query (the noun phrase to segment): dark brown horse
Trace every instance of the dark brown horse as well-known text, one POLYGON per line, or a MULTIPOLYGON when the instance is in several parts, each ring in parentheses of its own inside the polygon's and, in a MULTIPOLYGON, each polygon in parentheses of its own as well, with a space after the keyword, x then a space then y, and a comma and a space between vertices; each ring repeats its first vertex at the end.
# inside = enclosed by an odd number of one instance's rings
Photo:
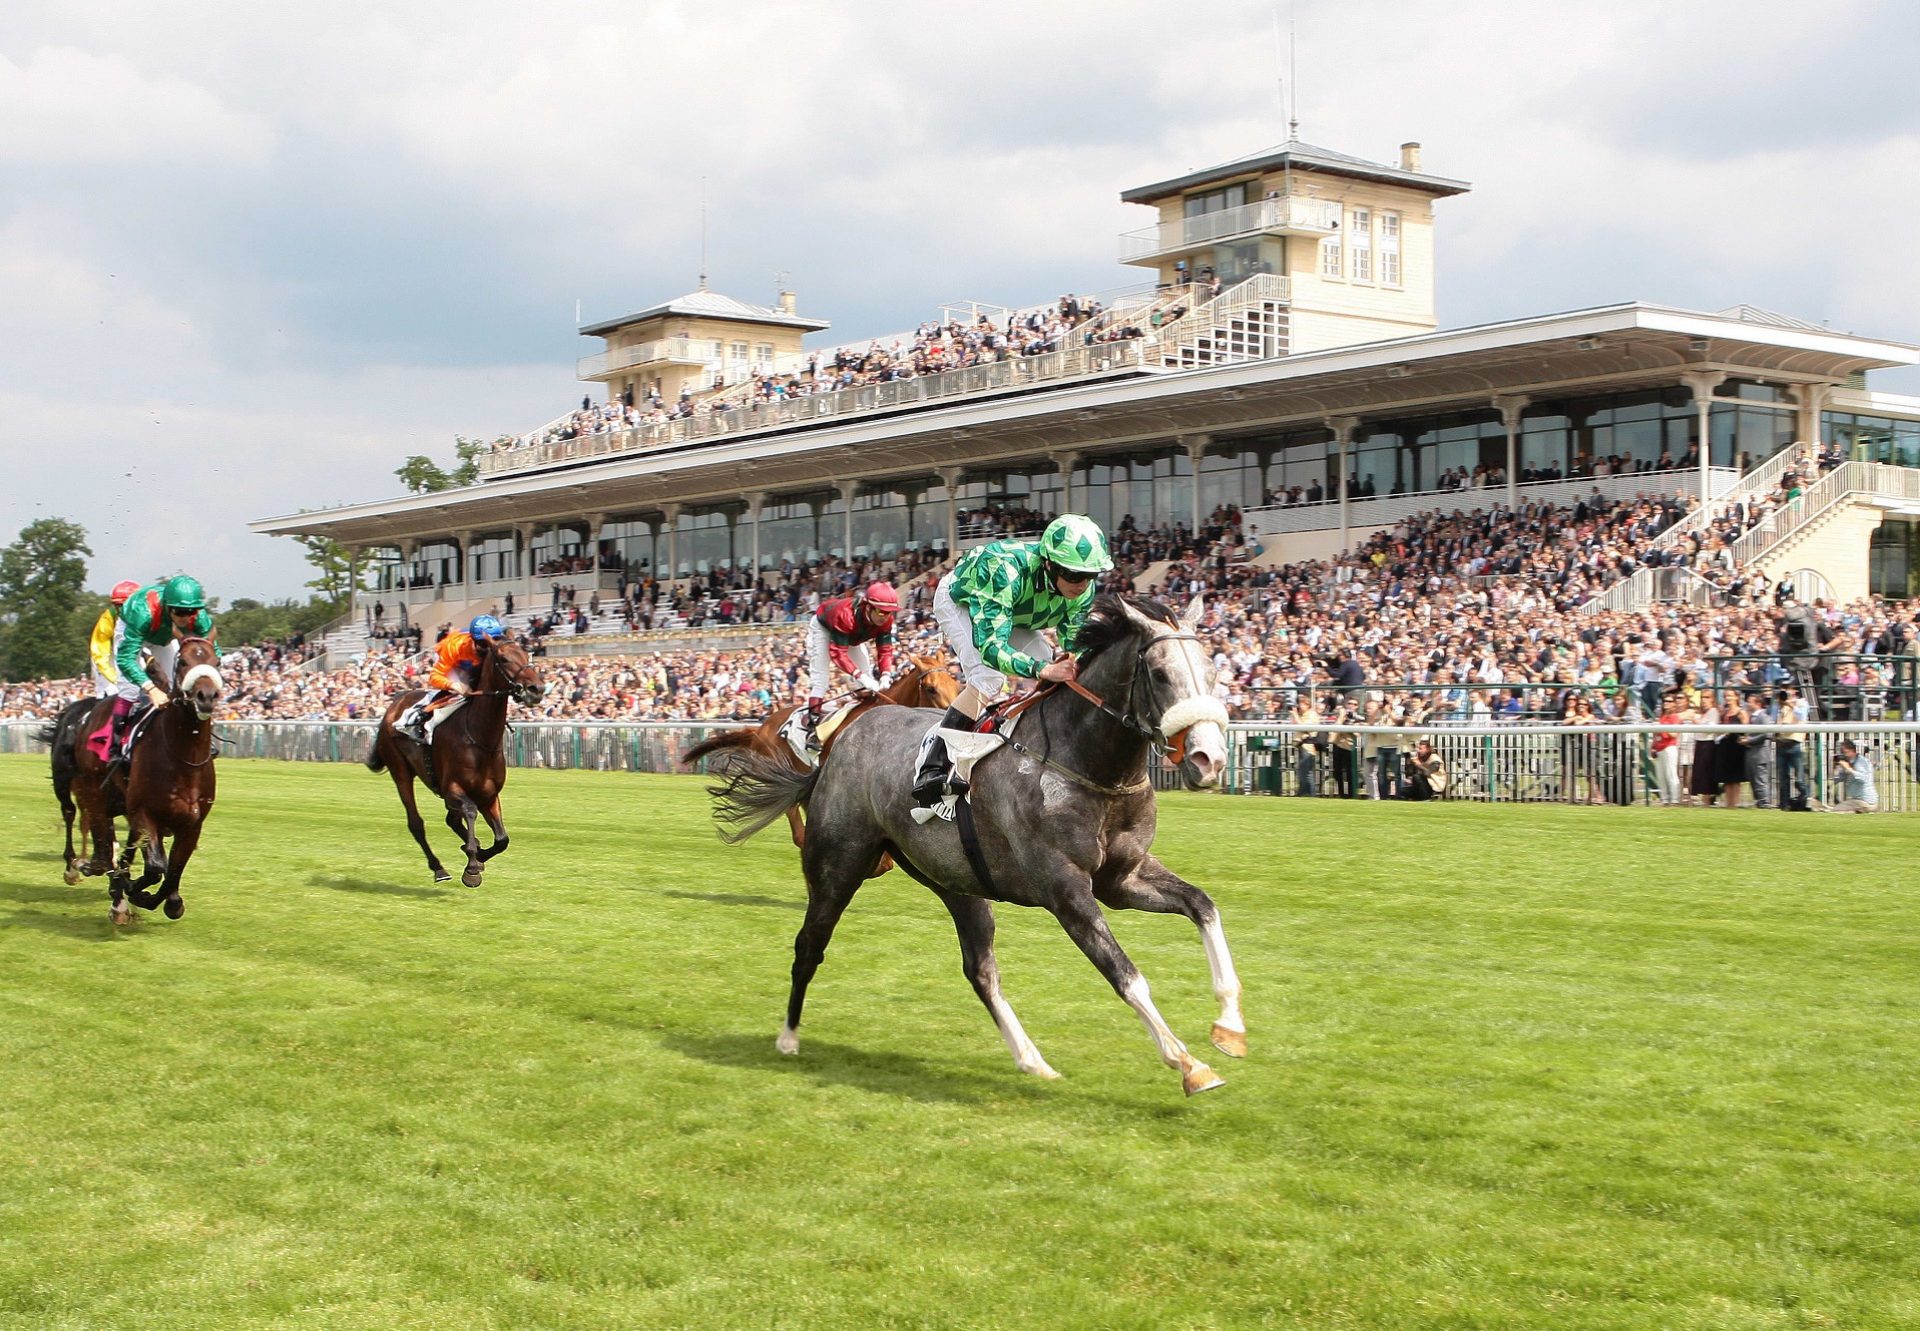
MULTIPOLYGON (((75 744, 72 791, 92 843, 90 860, 78 869, 89 877, 108 873, 111 918, 117 926, 129 923, 133 904, 149 911, 160 905, 169 919, 179 919, 186 909, 178 886, 215 799, 212 719, 223 693, 217 650, 209 639, 191 637, 178 640, 168 703, 147 714, 129 760, 108 770, 105 762, 83 738, 75 744), (111 858, 116 797, 124 809, 130 834, 116 862, 111 858), (139 881, 132 880, 131 867, 136 854, 144 854, 145 868, 139 881), (161 891, 148 890, 163 881, 161 891)), ((107 723, 113 699, 97 700, 79 734, 88 735, 107 723)))
MULTIPOLYGON (((80 860, 90 859, 90 839, 87 821, 79 816, 73 790, 77 748, 86 742, 88 721, 100 699, 90 697, 75 700, 67 704, 57 716, 36 732, 36 738, 49 746, 52 784, 62 813, 65 831, 65 843, 62 859, 64 880, 70 885, 80 882, 80 860), (77 852, 75 834, 77 822, 79 835, 77 852)), ((124 809, 117 786, 107 791, 111 817, 123 816, 124 809)))
POLYGON ((501 814, 500 796, 506 777, 504 746, 509 701, 531 704, 544 696, 544 684, 523 646, 507 640, 480 638, 473 641, 480 665, 476 684, 464 703, 438 723, 432 734, 431 751, 396 729, 396 720, 425 693, 419 690, 403 691, 390 701, 365 762, 369 770, 389 772, 406 812, 408 828, 425 855, 436 882, 449 881, 450 875, 429 845, 412 787, 418 778, 445 803, 447 825, 462 841, 468 859, 461 880, 469 888, 481 885, 484 863, 507 848, 509 840, 501 814), (484 817, 494 839, 484 850, 476 841, 476 820, 484 817))
MULTIPOLYGON (((821 759, 848 724, 873 707, 892 704, 911 707, 945 709, 960 690, 960 684, 935 657, 911 657, 912 667, 880 693, 860 700, 844 711, 822 744, 821 759)), ((717 753, 744 750, 784 763, 797 773, 807 770, 780 734, 797 707, 789 706, 773 710, 757 726, 723 732, 699 743, 682 754, 679 761, 688 765, 717 753)), ((805 848, 804 822, 799 808, 786 811, 795 847, 805 848)))

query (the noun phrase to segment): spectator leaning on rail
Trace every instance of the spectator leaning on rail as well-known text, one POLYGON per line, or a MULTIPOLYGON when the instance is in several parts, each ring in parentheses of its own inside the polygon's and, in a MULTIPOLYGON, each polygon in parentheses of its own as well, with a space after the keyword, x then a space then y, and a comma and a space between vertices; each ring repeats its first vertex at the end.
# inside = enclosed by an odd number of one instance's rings
POLYGON ((893 626, 900 607, 897 592, 889 582, 874 582, 855 595, 826 599, 809 622, 807 637, 809 679, 806 721, 810 747, 819 747, 817 733, 823 702, 831 683, 833 665, 853 677, 859 690, 866 694, 879 693, 893 668, 895 647, 893 626), (870 657, 867 643, 873 643, 876 660, 870 657))
MULTIPOLYGON (((1006 690, 1008 675, 1058 682, 1074 680, 1078 665, 1070 653, 1096 593, 1096 576, 1113 568, 1106 537, 1092 518, 1068 514, 1052 521, 1037 542, 997 541, 970 550, 938 584, 933 605, 936 622, 961 664, 965 686, 942 718, 942 728, 969 730, 989 703, 1006 690), (1056 628, 1061 655, 1057 656, 1038 631, 1056 628)), ((931 811, 949 786, 946 745, 935 732, 924 755, 912 789, 918 808, 931 811)))
POLYGON ((181 637, 208 637, 213 626, 201 584, 192 577, 181 575, 136 591, 121 608, 115 662, 120 677, 112 717, 112 751, 117 759, 125 759, 124 747, 132 718, 143 702, 154 707, 165 707, 169 694, 154 676, 171 684, 177 655, 176 640, 181 637), (150 655, 146 666, 140 661, 143 647, 150 655))

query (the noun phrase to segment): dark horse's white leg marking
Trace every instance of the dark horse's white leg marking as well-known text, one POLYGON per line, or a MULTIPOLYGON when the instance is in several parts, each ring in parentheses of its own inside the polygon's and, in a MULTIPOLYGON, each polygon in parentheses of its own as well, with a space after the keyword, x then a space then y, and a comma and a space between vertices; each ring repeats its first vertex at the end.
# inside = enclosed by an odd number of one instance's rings
POLYGON ((1199 930, 1209 965, 1213 991, 1221 1010, 1211 1032, 1212 1044, 1233 1058, 1247 1055, 1246 1027, 1240 1004, 1240 984, 1227 945, 1216 905, 1204 891, 1184 880, 1149 855, 1124 878, 1095 890, 1097 898, 1111 907, 1187 916, 1199 930))

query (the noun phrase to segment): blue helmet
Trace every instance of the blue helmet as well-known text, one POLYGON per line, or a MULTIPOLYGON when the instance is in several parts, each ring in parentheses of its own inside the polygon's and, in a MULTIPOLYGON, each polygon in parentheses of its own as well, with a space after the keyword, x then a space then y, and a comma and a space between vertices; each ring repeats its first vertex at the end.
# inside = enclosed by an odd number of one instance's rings
POLYGON ((498 618, 487 613, 474 618, 469 627, 470 637, 496 639, 503 638, 506 632, 505 627, 498 618))

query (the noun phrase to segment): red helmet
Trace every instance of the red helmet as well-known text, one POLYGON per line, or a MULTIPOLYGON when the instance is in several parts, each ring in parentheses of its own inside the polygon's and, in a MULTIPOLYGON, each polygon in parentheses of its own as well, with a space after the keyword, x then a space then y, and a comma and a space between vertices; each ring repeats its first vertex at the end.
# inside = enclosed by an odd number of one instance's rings
POLYGON ((882 581, 869 584, 861 595, 865 605, 871 610, 888 615, 897 614, 900 607, 898 595, 894 587, 889 583, 882 581))
POLYGON ((140 584, 132 580, 124 580, 114 585, 110 593, 110 602, 116 607, 122 606, 125 602, 140 590, 140 584))

